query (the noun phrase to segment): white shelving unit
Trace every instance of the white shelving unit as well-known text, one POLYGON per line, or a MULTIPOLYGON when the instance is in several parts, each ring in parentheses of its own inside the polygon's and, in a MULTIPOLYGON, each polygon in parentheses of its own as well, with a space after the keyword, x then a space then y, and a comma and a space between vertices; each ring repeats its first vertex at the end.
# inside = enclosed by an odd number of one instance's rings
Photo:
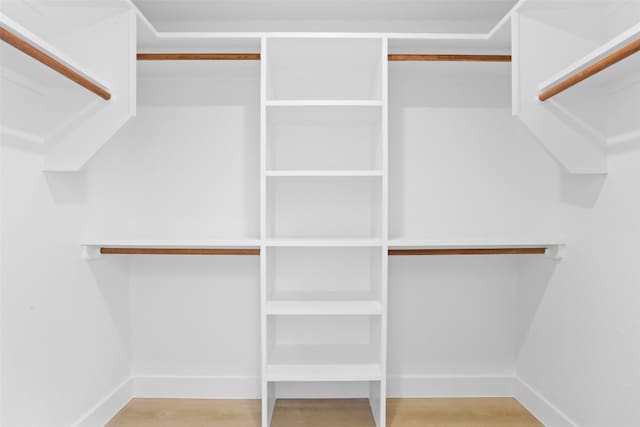
POLYGON ((280 383, 302 382, 311 388, 315 382, 369 382, 371 410, 379 427, 385 424, 386 343, 387 185, 387 97, 386 88, 387 40, 382 38, 342 38, 338 37, 278 37, 262 39, 261 140, 261 235, 265 242, 261 259, 263 396, 262 426, 269 427, 280 383))

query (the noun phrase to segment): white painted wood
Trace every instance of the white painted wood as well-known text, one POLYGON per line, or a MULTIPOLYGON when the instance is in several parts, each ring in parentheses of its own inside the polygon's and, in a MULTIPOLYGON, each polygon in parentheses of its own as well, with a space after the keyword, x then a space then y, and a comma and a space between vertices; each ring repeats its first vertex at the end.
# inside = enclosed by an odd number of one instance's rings
POLYGON ((269 427, 275 405, 275 385, 268 383, 267 375, 269 339, 268 335, 267 310, 268 292, 267 287, 267 273, 268 251, 264 242, 267 236, 267 184, 266 180, 267 160, 267 119, 266 106, 268 78, 267 71, 268 41, 263 36, 260 40, 261 48, 260 77, 260 193, 260 237, 262 241, 260 263, 260 331, 261 353, 261 427, 269 427))
POLYGON ((379 177, 383 176, 383 171, 379 170, 270 170, 266 172, 266 176, 271 177, 379 177))
POLYGON ((323 301, 319 300, 311 301, 276 301, 272 300, 267 303, 267 314, 270 315, 378 315, 382 313, 382 306, 380 302, 374 301, 323 301))
POLYGON ((383 245, 383 241, 379 239, 356 239, 346 238, 342 239, 336 238, 319 239, 297 238, 298 239, 293 238, 289 239, 266 239, 266 246, 271 247, 375 247, 383 245))
POLYGON ((267 369, 267 378, 269 381, 288 382, 308 381, 317 382, 358 381, 375 381, 380 380, 381 376, 380 364, 347 364, 343 365, 337 364, 333 365, 329 364, 326 365, 270 365, 267 369))
POLYGON ((301 100, 270 100, 266 101, 266 105, 270 107, 378 107, 382 106, 382 101, 376 100, 308 100, 305 99, 301 100))
POLYGON ((507 238, 461 239, 463 238, 453 239, 446 240, 414 239, 393 239, 389 241, 389 247, 395 249, 464 249, 487 248, 523 248, 542 247, 549 248, 564 245, 566 241, 562 238, 541 239, 537 238, 521 238, 521 239, 507 238))

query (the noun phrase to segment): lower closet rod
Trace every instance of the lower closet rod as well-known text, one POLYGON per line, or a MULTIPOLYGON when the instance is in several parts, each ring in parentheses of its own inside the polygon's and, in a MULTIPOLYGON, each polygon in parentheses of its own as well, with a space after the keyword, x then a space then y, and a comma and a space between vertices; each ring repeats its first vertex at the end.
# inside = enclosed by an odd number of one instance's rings
POLYGON ((388 255, 393 256, 442 255, 518 255, 541 254, 546 254, 546 248, 474 248, 472 249, 388 249, 388 255))
POLYGON ((131 255, 260 255, 260 249, 234 248, 156 248, 118 248, 100 247, 100 254, 131 255))

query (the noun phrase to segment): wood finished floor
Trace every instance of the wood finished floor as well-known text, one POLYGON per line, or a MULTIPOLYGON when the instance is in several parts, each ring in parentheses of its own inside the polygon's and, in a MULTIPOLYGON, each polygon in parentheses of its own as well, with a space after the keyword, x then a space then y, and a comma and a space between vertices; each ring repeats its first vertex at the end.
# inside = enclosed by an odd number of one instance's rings
MULTIPOLYGON (((387 399, 387 427, 539 427, 543 426, 516 400, 511 398, 471 398, 467 399, 387 399)), ((260 402, 256 400, 153 399, 136 398, 132 400, 108 423, 106 427, 260 427, 260 402)), ((271 427, 375 427, 367 399, 331 400, 277 400, 271 427)))

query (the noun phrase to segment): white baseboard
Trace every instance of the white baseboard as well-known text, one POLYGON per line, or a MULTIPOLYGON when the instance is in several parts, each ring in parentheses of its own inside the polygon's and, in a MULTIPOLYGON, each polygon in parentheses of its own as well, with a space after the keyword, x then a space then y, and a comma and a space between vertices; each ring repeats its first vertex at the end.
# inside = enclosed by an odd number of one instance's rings
MULTIPOLYGON (((447 397, 514 397, 547 427, 579 427, 571 419, 525 382, 516 376, 389 376, 387 398, 447 397)), ((260 399, 260 379, 256 377, 147 377, 129 378, 92 408, 75 423, 72 427, 94 427, 103 426, 124 407, 132 397, 159 398, 260 399)), ((305 388, 285 386, 279 393, 280 397, 317 397, 318 392, 329 397, 362 397, 365 389, 353 389, 331 383, 319 389, 315 386, 307 391, 305 388)))
POLYGON ((407 376, 392 376, 388 377, 387 397, 391 398, 446 397, 500 397, 513 396, 517 380, 514 376, 489 375, 475 376, 421 376, 409 375, 407 376))
POLYGON ((133 380, 127 379, 113 391, 83 415, 76 423, 72 424, 75 427, 102 427, 126 405, 133 396, 133 380))
POLYGON ((221 399, 260 399, 260 377, 181 377, 139 376, 133 378, 133 397, 163 398, 198 398, 221 399))
POLYGON ((521 379, 517 378, 514 397, 530 412, 542 423, 547 427, 578 427, 578 425, 574 422, 565 414, 543 396, 532 388, 531 386, 521 379))

